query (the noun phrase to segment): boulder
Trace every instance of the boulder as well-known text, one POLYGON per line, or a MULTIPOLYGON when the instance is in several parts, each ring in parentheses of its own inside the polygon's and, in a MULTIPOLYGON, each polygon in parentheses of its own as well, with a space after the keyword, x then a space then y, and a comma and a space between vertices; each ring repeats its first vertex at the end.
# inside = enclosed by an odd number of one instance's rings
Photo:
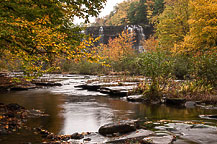
POLYGON ((78 133, 75 133, 71 135, 71 139, 83 139, 85 137, 83 135, 78 133))
POLYGON ((135 131, 138 127, 139 126, 138 121, 120 121, 122 122, 107 124, 103 126, 101 126, 98 132, 102 135, 105 136, 109 135, 113 135, 117 133, 123 134, 135 131))
POLYGON ((188 108, 195 108, 196 104, 196 102, 192 101, 188 101, 185 103, 185 107, 188 108))

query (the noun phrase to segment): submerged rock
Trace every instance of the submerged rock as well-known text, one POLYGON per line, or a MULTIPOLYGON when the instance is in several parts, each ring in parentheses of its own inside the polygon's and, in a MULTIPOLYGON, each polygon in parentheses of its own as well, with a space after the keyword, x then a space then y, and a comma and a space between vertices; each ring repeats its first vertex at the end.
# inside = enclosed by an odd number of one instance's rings
POLYGON ((7 109, 12 111, 16 111, 20 110, 25 109, 24 107, 19 105, 20 104, 15 103, 11 103, 7 105, 6 106, 7 109))
POLYGON ((169 105, 182 106, 185 104, 186 100, 187 99, 177 98, 166 98, 165 101, 166 104, 169 105))
POLYGON ((207 119, 212 119, 217 120, 217 115, 199 115, 200 118, 207 119))
POLYGON ((164 136, 153 136, 146 138, 143 139, 142 144, 172 144, 172 143, 176 138, 170 135, 166 135, 164 136))
POLYGON ((185 107, 188 108, 195 108, 196 104, 196 102, 192 101, 188 101, 185 103, 185 107))
POLYGON ((102 135, 106 136, 109 135, 113 135, 117 133, 124 134, 126 133, 135 131, 138 128, 139 124, 138 126, 138 121, 122 121, 118 123, 115 123, 107 124, 101 127, 100 128, 98 132, 102 135))

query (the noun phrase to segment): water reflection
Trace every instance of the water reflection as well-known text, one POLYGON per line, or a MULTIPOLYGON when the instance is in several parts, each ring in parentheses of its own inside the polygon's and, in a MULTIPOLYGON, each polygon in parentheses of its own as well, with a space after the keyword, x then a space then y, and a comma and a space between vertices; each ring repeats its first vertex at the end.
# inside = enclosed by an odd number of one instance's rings
POLYGON ((113 114, 112 110, 101 104, 96 102, 95 103, 93 99, 85 102, 79 102, 73 103, 67 102, 64 106, 65 111, 63 115, 65 120, 64 122, 64 126, 61 133, 66 134, 70 134, 74 132, 94 132, 98 131, 99 127, 104 124, 107 123, 112 122, 113 114))

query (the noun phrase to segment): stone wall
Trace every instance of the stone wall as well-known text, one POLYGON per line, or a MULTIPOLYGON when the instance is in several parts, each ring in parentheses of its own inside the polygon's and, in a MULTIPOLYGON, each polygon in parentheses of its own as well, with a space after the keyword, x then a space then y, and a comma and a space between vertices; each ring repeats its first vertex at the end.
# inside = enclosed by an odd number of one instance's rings
POLYGON ((148 38, 153 32, 153 27, 149 26, 145 27, 145 28, 138 25, 129 25, 127 26, 106 26, 90 27, 86 28, 85 34, 89 34, 95 38, 101 36, 100 41, 95 45, 99 45, 99 43, 107 44, 109 39, 112 38, 118 37, 118 36, 122 31, 127 30, 135 33, 135 39, 134 48, 138 51, 140 52, 144 50, 143 49, 142 46, 141 41, 148 38))

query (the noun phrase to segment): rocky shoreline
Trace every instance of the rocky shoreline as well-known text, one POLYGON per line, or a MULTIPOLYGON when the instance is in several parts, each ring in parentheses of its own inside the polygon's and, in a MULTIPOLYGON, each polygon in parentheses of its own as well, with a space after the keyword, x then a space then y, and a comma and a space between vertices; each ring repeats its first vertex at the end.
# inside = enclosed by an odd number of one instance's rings
POLYGON ((24 127, 25 124, 28 118, 35 118, 44 116, 48 116, 49 115, 45 114, 39 110, 34 110, 36 109, 29 110, 18 104, 14 103, 6 104, 0 103, 0 135, 9 134, 13 132, 15 132, 24 127))
POLYGON ((5 75, 0 75, 0 91, 19 91, 32 89, 39 88, 47 87, 58 86, 62 86, 62 84, 56 81, 53 81, 49 79, 36 79, 31 81, 27 81, 23 78, 20 78, 18 79, 14 77, 12 77, 5 75))
POLYGON ((108 96, 113 97, 121 98, 129 102, 149 103, 154 104, 163 104, 171 106, 181 107, 192 108, 196 107, 200 107, 208 109, 217 109, 217 106, 213 105, 213 103, 217 104, 216 103, 212 101, 198 101, 188 100, 184 98, 172 98, 162 97, 161 99, 157 100, 151 101, 143 96, 142 94, 132 95, 131 95, 130 91, 137 87, 138 82, 130 83, 129 85, 129 82, 122 82, 121 85, 117 85, 119 84, 114 82, 104 83, 99 83, 93 82, 95 83, 89 83, 81 85, 76 86, 76 88, 79 88, 84 90, 93 91, 99 92, 103 94, 107 94, 108 96))

